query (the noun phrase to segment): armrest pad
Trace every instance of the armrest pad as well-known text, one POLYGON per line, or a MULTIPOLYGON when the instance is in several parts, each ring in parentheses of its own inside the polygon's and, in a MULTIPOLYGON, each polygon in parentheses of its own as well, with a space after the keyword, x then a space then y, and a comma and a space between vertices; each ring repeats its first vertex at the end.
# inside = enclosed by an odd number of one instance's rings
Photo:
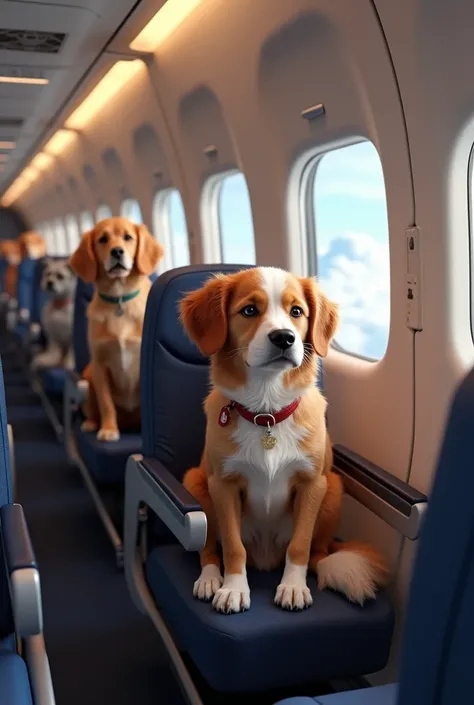
POLYGON ((419 503, 427 502, 427 496, 363 457, 341 445, 335 445, 333 449, 335 469, 341 471, 366 487, 399 511, 406 515, 410 514, 412 506, 419 503))
POLYGON ((27 568, 32 568, 37 569, 37 563, 22 506, 18 504, 10 504, 3 506, 0 510, 0 516, 1 532, 4 548, 5 557, 8 573, 11 575, 15 570, 27 568))
POLYGON ((184 515, 191 512, 198 511, 203 511, 201 506, 179 481, 155 458, 143 458, 140 462, 144 468, 160 486, 179 511, 184 515))
POLYGON ((83 378, 74 370, 67 370, 66 372, 67 376, 71 382, 75 385, 77 385, 83 378))

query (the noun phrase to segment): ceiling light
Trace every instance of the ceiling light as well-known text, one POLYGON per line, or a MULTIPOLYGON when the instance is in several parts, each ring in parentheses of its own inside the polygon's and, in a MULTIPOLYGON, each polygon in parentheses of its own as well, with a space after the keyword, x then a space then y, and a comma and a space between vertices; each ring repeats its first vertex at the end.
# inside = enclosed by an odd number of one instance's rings
POLYGON ((26 183, 31 183, 36 180, 39 175, 40 172, 32 166, 28 166, 21 172, 20 176, 21 178, 26 180, 28 182, 26 183))
POLYGON ((75 133, 69 130, 65 129, 59 129, 54 135, 48 142, 44 147, 44 151, 51 154, 55 156, 59 155, 62 152, 73 142, 76 137, 75 133))
POLYGON ((36 78, 8 76, 0 76, 0 83, 15 84, 45 85, 49 83, 49 79, 45 78, 36 78))
POLYGON ((28 185, 28 181, 24 179, 22 173, 11 185, 7 191, 2 198, 1 205, 6 207, 10 206, 13 202, 19 198, 26 189, 28 185))
POLYGON ((129 45, 132 50, 136 51, 151 52, 155 50, 157 46, 172 34, 176 29, 194 10, 203 0, 168 0, 129 45))
POLYGON ((40 152, 35 156, 31 162, 31 166, 40 171, 48 168, 53 161, 53 157, 45 152, 40 152))
POLYGON ((8 150, 13 149, 16 147, 16 143, 12 141, 0 141, 0 149, 8 150))
POLYGON ((80 105, 71 115, 68 119, 65 124, 67 128, 80 130, 84 128, 91 118, 102 109, 123 86, 129 80, 144 66, 143 62, 139 59, 129 61, 123 60, 117 61, 80 105))

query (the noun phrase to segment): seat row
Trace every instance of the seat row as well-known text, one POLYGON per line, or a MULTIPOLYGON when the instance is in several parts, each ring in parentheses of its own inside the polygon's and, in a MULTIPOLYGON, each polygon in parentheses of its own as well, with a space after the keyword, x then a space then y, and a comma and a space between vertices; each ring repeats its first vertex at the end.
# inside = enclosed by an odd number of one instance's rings
MULTIPOLYGON (((376 599, 361 607, 328 590, 318 592, 315 580, 308 583, 315 597, 312 608, 301 613, 284 612, 273 605, 272 597, 280 576, 278 572, 261 573, 249 571, 253 607, 247 612, 232 616, 215 613, 209 605, 193 598, 192 587, 199 571, 198 552, 205 544, 207 524, 203 509, 180 483, 185 470, 199 463, 204 440, 205 422, 202 405, 208 389, 208 361, 187 338, 179 322, 178 307, 183 294, 200 287, 212 273, 237 271, 241 267, 229 265, 200 265, 168 271, 155 281, 148 298, 141 349, 141 434, 123 434, 118 443, 102 443, 92 434, 80 431, 81 405, 87 393, 87 383, 80 376, 89 359, 86 340, 86 309, 92 295, 91 286, 78 281, 75 303, 74 326, 75 372, 62 372, 63 381, 56 386, 51 382, 61 374, 56 370, 43 371, 39 380, 43 395, 61 398, 63 412, 57 418, 70 461, 79 468, 115 548, 118 565, 124 564, 129 593, 139 610, 149 616, 163 639, 189 702, 198 705, 202 700, 182 657, 185 651, 211 687, 223 693, 245 693, 359 678, 383 669, 389 660, 395 617, 388 594, 382 590, 376 599)), ((470 373, 459 389, 451 415, 428 510, 427 497, 342 446, 334 447, 335 468, 345 479, 346 490, 411 542, 421 536, 406 626, 400 684, 315 698, 291 699, 283 702, 345 705, 454 703, 449 693, 474 684, 463 649, 472 642, 474 611, 466 597, 474 586, 472 539, 474 532, 474 505, 467 500, 473 479, 468 470, 472 454, 470 426, 474 404, 474 373, 470 373), (441 691, 447 698, 435 700, 441 691)))

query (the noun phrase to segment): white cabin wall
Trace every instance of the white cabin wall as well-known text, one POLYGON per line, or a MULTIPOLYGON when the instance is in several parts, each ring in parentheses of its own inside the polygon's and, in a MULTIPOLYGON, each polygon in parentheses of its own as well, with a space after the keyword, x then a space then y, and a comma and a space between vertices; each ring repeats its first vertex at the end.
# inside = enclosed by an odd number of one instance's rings
MULTIPOLYGON (((375 365, 333 350, 325 363, 325 388, 330 407, 330 428, 334 441, 345 444, 422 491, 429 492, 448 407, 455 386, 474 360, 471 324, 468 189, 468 164, 474 137, 474 89, 465 78, 474 58, 474 9, 462 0, 405 0, 402 9, 390 0, 331 2, 323 0, 240 0, 236 3, 207 0, 160 46, 148 63, 87 126, 83 134, 59 159, 62 168, 54 167, 18 204, 34 222, 85 209, 94 213, 99 203, 108 203, 117 214, 123 196, 105 180, 102 153, 109 147, 116 149, 124 166, 126 193, 140 201, 144 220, 151 227, 154 190, 151 172, 140 165, 133 142, 134 131, 146 122, 154 127, 164 155, 161 187, 175 185, 184 200, 193 262, 205 261, 205 231, 202 220, 202 194, 207 178, 236 167, 244 173, 249 188, 256 239, 257 262, 305 271, 307 264, 302 255, 301 231, 290 199, 297 191, 299 160, 306 152, 337 144, 355 135, 369 138, 377 147, 384 167, 391 240, 391 334, 386 358, 375 365), (263 60, 274 37, 300 16, 309 16, 317 27, 311 63, 292 53, 295 67, 300 62, 299 74, 289 77, 282 72, 273 75, 263 60), (415 335, 406 327, 405 230, 415 223, 421 228, 423 241, 423 330, 415 335), (300 110, 321 101, 327 108, 327 117, 309 127, 299 116, 300 110), (54 188, 72 174, 81 188, 75 205, 70 194, 59 203, 54 188), (88 162, 96 171, 101 188, 94 196, 83 181, 82 168, 88 162), (217 145, 217 158, 211 162, 203 151, 210 144, 217 145), (338 51, 332 62, 325 59, 324 51, 338 51), (183 120, 182 103, 192 105, 183 120), (376 6, 386 37, 379 28, 376 6)), ((342 533, 372 540, 391 558, 395 574, 392 589, 401 625, 416 543, 401 542, 395 533, 350 500, 346 502, 342 533)), ((390 667, 373 678, 375 682, 395 679, 399 629, 390 667)))

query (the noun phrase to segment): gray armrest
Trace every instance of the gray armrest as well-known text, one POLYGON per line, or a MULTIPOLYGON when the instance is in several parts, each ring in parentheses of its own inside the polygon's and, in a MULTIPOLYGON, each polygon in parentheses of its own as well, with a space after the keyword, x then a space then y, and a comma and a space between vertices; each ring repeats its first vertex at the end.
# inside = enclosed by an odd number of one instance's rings
POLYGON ((20 637, 26 637, 42 633, 43 623, 40 581, 36 560, 22 507, 18 504, 9 504, 0 509, 1 534, 6 567, 10 585, 14 621, 16 631, 20 637))
POLYGON ((424 514, 427 508, 428 498, 424 494, 357 454, 341 445, 335 445, 333 449, 334 455, 334 470, 343 476, 345 488, 348 493, 406 537, 412 540, 418 538, 424 514))
POLYGON ((43 626, 42 606, 40 580, 36 559, 22 506, 18 504, 10 504, 0 508, 0 529, 5 565, 9 581, 13 614, 16 634, 23 640, 25 660, 27 664, 33 698, 35 705, 56 705, 50 669, 42 632, 43 626))
POLYGON ((70 403, 80 404, 86 401, 88 396, 88 390, 89 386, 87 380, 83 379, 76 371, 68 371, 66 378, 65 393, 67 396, 70 403))
POLYGON ((139 506, 144 504, 151 508, 172 532, 187 551, 199 551, 205 546, 207 531, 207 518, 199 504, 157 459, 144 459, 140 456, 131 456, 127 462, 126 477, 125 518, 125 532, 124 543, 127 541, 127 533, 133 533, 128 538, 132 540, 133 548, 135 547, 139 506))

